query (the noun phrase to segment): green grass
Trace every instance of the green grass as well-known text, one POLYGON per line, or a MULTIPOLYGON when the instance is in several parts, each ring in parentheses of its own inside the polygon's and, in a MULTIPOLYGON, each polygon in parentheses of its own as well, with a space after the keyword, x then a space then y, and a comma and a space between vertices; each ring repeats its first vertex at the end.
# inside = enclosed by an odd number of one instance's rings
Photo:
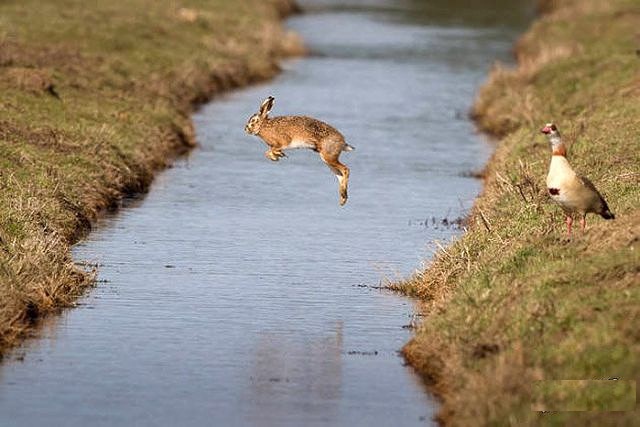
MULTIPOLYGON (((425 321, 405 349, 406 358, 421 372, 444 401, 439 420, 449 425, 534 425, 541 424, 635 425, 638 411, 538 412, 531 410, 533 386, 541 380, 589 380, 614 377, 637 382, 640 370, 640 215, 640 58, 636 55, 640 5, 636 1, 555 0, 550 13, 540 18, 517 44, 518 69, 495 68, 479 95, 473 111, 481 127, 503 137, 487 169, 485 189, 470 217, 470 231, 439 254, 427 270, 397 286, 406 293, 424 298, 425 321), (617 219, 609 222, 589 215, 587 234, 576 232, 572 241, 566 241, 562 212, 546 198, 544 181, 550 155, 547 141, 537 130, 548 121, 554 121, 570 144, 569 160, 577 171, 590 177, 607 199, 617 219)), ((553 393, 558 409, 575 403, 576 393, 553 393)), ((614 408, 619 395, 598 392, 597 399, 604 407, 614 408)))
POLYGON ((576 380, 542 381, 536 382, 533 386, 532 398, 534 402, 533 407, 536 411, 634 411, 636 403, 636 381, 623 381, 605 378, 600 380, 576 380))
POLYGON ((69 247, 90 225, 100 210, 116 205, 122 194, 145 190, 158 167, 195 144, 189 115, 193 104, 204 101, 219 91, 271 76, 277 71, 277 59, 297 48, 296 40, 283 32, 279 19, 294 8, 289 0, 260 1, 190 0, 178 3, 167 0, 118 0, 109 2, 10 0, 0 2, 0 209, 0 353, 19 339, 39 316, 71 303, 91 281, 91 275, 77 270, 69 255, 69 247))

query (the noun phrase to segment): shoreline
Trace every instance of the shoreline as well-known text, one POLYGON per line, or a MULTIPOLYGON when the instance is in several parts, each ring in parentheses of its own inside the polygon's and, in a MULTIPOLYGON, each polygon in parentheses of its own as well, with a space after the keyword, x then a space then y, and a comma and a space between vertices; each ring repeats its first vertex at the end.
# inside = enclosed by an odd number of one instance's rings
MULTIPOLYGON (((547 380, 610 378, 637 380, 640 337, 631 333, 633 322, 640 314, 640 291, 636 283, 640 275, 637 241, 640 237, 638 150, 640 125, 638 121, 640 83, 633 71, 638 61, 633 41, 634 18, 640 15, 640 8, 629 1, 617 0, 605 5, 593 0, 579 1, 539 1, 541 14, 515 44, 516 68, 496 65, 478 94, 471 114, 481 130, 501 139, 485 168, 483 188, 469 216, 469 231, 435 255, 426 270, 392 287, 422 301, 423 322, 402 352, 442 404, 437 419, 442 425, 503 424, 534 425, 544 420, 563 424, 579 420, 606 425, 632 425, 635 411, 604 412, 621 409, 615 396, 597 395, 600 412, 540 412, 531 408, 554 402, 556 408, 576 404, 568 390, 556 390, 541 396, 532 384, 547 380), (555 121, 571 144, 569 160, 577 170, 592 178, 616 212, 617 220, 608 222, 588 216, 587 233, 565 242, 561 212, 547 199, 544 182, 549 154, 545 139, 535 132, 548 121, 555 121)), ((575 400, 587 408, 594 403, 594 396, 582 391, 575 400)))
MULTIPOLYGON (((6 49, 0 56, 0 88, 11 88, 3 105, 9 113, 0 122, 0 153, 9 155, 0 175, 2 187, 16 189, 13 194, 6 194, 0 204, 3 221, 0 239, 0 356, 34 332, 40 319, 70 306, 94 283, 95 271, 86 271, 75 265, 70 254, 71 246, 87 234, 100 214, 116 208, 124 196, 147 191, 156 173, 196 145, 191 115, 198 107, 222 92, 272 78, 280 71, 279 60, 304 53, 300 38, 282 26, 283 19, 300 11, 294 0, 273 0, 244 6, 258 8, 257 12, 218 10, 215 5, 200 9, 178 8, 175 21, 159 29, 156 22, 146 20, 144 7, 135 10, 133 5, 115 4, 111 10, 91 12, 113 15, 123 13, 136 22, 136 30, 159 39, 149 41, 151 46, 171 42, 172 33, 192 28, 193 36, 181 33, 184 40, 198 42, 200 37, 213 47, 202 52, 168 54, 160 47, 140 53, 128 47, 129 40, 119 40, 120 34, 105 33, 111 44, 124 44, 126 48, 116 46, 112 57, 91 45, 91 37, 84 49, 70 48, 68 42, 43 38, 23 41, 20 36, 0 38, 0 46, 6 49), (57 58, 48 58, 52 50, 58 55, 73 56, 81 65, 60 64, 57 58), (150 108, 151 120, 143 116, 144 101, 134 96, 159 104, 150 108), (108 87, 104 103, 90 99, 104 86, 108 87), (234 28, 221 27, 225 19, 239 22, 234 28), (37 105, 34 117, 26 117, 30 103, 37 105), (92 72, 102 81, 92 87, 92 72), (50 119, 62 109, 67 117, 50 119), (89 105, 85 110, 76 106, 86 100, 89 105), (25 160, 32 170, 21 171, 25 160), (134 55, 146 54, 142 64, 134 55), (255 56, 251 49, 257 48, 264 50, 255 56), (95 132, 96 140, 85 143, 95 132), (39 119, 47 124, 33 125, 39 119), (76 120, 84 123, 78 130, 76 120), (127 91, 136 92, 132 98, 127 91)), ((7 13, 39 14, 35 7, 27 4, 7 13)), ((65 24, 73 26, 83 17, 64 15, 65 24)))

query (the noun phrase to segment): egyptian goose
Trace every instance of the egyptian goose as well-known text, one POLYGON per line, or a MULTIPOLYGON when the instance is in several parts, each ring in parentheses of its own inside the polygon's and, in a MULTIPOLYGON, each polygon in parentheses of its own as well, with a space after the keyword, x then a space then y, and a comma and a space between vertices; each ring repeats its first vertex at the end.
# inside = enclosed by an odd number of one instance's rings
POLYGON ((570 238, 574 214, 579 214, 581 228, 583 232, 586 224, 586 213, 595 213, 608 220, 616 218, 610 210, 606 202, 591 181, 584 177, 577 175, 572 168, 566 158, 567 151, 556 125, 548 122, 540 131, 548 136, 552 151, 552 155, 546 182, 549 195, 563 210, 566 216, 567 232, 570 238))

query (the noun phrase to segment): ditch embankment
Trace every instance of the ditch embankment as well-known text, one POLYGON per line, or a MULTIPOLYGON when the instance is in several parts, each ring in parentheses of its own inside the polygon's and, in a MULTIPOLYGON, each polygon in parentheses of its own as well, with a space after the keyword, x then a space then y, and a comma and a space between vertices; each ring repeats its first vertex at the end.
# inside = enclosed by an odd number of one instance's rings
POLYGON ((640 337, 637 326, 640 321, 640 78, 639 36, 640 8, 637 1, 562 0, 541 2, 542 14, 516 45, 517 68, 496 66, 478 95, 472 112, 480 128, 499 137, 495 153, 484 171, 485 187, 470 215, 468 232, 449 247, 443 248, 425 271, 398 285, 401 290, 424 300, 424 322, 404 351, 407 358, 443 400, 439 419, 445 425, 530 425, 542 422, 561 424, 583 422, 595 425, 632 425, 637 419, 631 381, 622 381, 618 393, 600 393, 588 388, 538 387, 545 380, 589 380, 614 378, 637 381, 640 370, 640 337), (602 192, 617 216, 615 222, 588 216, 586 233, 576 232, 571 242, 566 240, 562 211, 547 199, 545 181, 550 152, 546 138, 539 133, 540 126, 555 121, 569 145, 569 160, 578 173, 588 176, 602 192), (539 412, 545 403, 553 402, 556 408, 599 409, 593 412, 539 412))
POLYGON ((124 195, 146 191, 156 171, 169 165, 172 159, 195 145, 191 116, 194 108, 221 91, 273 76, 278 70, 278 59, 302 51, 298 38, 281 27, 281 19, 297 9, 290 0, 230 2, 223 0, 190 2, 190 8, 180 7, 174 1, 124 1, 89 3, 80 1, 48 2, 32 0, 0 4, 0 301, 0 353, 19 341, 40 317, 69 305, 93 282, 93 276, 73 264, 69 247, 88 231, 99 213, 116 207, 124 195))

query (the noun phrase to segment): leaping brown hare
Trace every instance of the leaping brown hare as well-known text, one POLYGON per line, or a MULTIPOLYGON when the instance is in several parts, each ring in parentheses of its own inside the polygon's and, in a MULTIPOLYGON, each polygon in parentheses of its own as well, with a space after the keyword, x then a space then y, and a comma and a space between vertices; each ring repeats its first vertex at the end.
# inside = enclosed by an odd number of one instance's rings
POLYGON ((273 161, 277 161, 281 158, 286 156, 283 150, 299 148, 308 148, 318 152, 323 162, 331 169, 338 179, 339 183, 340 205, 344 205, 348 199, 347 191, 350 169, 339 161, 340 154, 344 151, 353 151, 353 147, 346 143, 343 135, 333 127, 319 120, 305 116, 289 116, 267 117, 274 104, 275 98, 270 96, 262 102, 258 112, 249 118, 245 127, 245 131, 250 134, 259 136, 270 148, 264 153, 267 158, 273 161))

